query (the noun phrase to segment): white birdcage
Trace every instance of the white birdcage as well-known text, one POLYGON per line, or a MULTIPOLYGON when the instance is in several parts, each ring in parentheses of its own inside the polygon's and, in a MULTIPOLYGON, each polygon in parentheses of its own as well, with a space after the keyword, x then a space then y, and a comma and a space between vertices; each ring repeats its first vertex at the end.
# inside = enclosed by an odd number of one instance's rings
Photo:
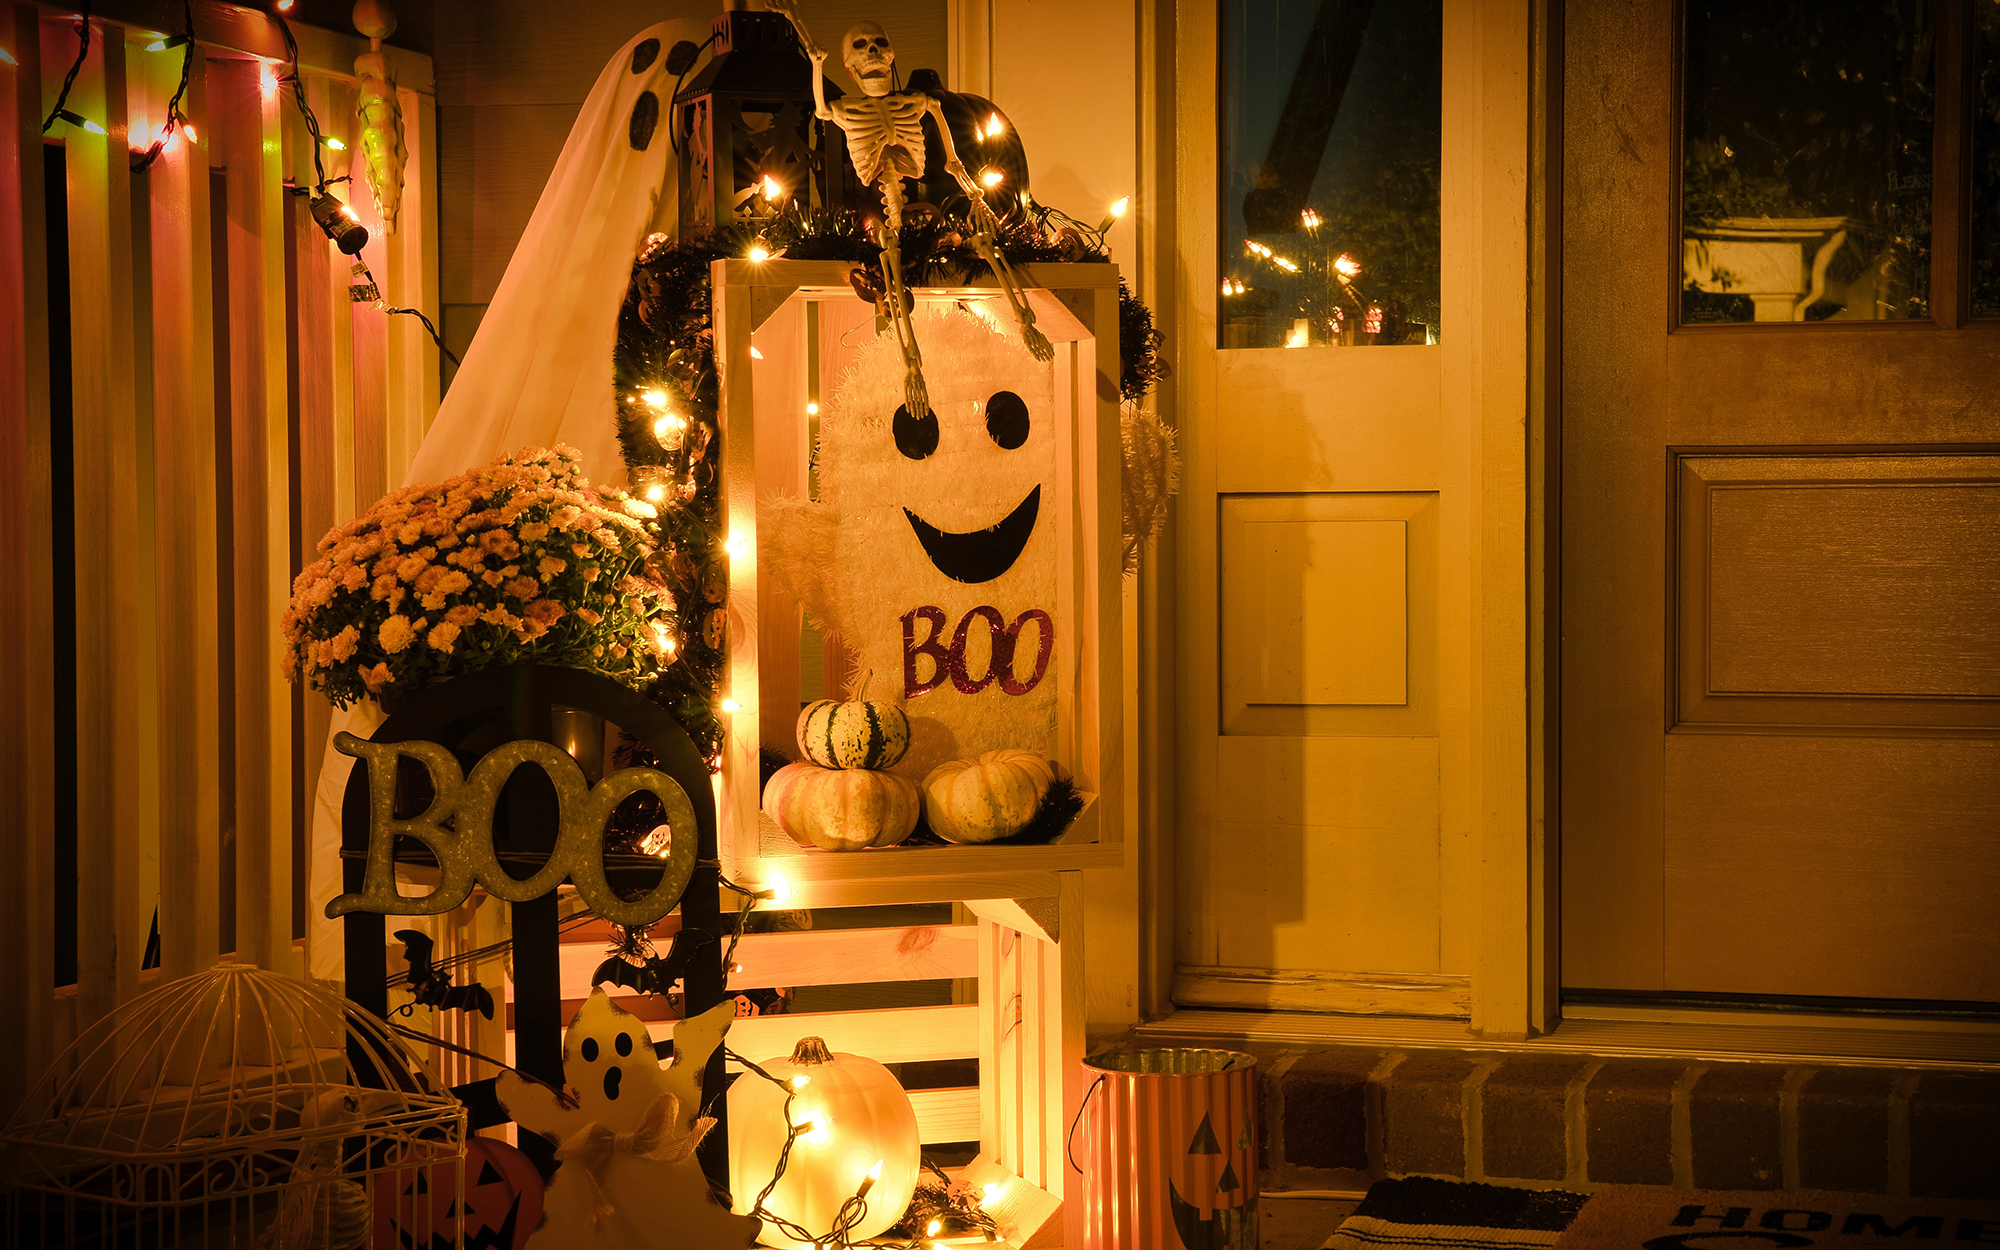
POLYGON ((242 964, 227 964, 159 987, 120 1007, 87 1029, 39 1081, 0 1139, 7 1246, 346 1248, 368 1244, 374 1226, 391 1222, 417 1244, 430 1246, 434 1230, 454 1245, 456 1229, 428 1227, 452 1201, 401 1202, 402 1211, 375 1211, 379 1193, 462 1188, 467 1123, 463 1107, 387 1024, 339 996, 303 981, 242 964), (423 1184, 377 1183, 385 1172, 423 1178, 423 1184))

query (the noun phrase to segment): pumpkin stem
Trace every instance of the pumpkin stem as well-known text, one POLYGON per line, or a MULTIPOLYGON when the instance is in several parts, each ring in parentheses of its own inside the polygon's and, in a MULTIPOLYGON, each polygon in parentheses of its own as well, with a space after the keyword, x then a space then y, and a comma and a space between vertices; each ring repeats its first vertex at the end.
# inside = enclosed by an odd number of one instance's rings
POLYGON ((854 701, 864 701, 866 692, 872 678, 872 668, 865 671, 854 696, 854 701))
POLYGON ((833 1062, 833 1056, 821 1037, 808 1036, 799 1040, 791 1057, 793 1064, 802 1065, 824 1064, 833 1062))

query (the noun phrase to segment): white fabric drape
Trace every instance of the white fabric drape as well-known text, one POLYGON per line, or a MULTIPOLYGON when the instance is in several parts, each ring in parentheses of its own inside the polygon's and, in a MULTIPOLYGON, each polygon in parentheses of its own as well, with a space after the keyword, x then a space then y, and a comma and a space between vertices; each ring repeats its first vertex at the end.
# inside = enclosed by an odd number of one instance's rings
MULTIPOLYGON (((439 481, 523 447, 567 443, 581 450, 585 471, 594 482, 624 483, 624 469, 616 438, 611 367, 617 317, 635 257, 648 232, 674 232, 678 209, 677 171, 668 136, 675 77, 664 70, 668 52, 677 40, 703 41, 708 22, 677 18, 636 33, 603 68, 584 105, 448 393, 404 478, 404 485, 439 481), (635 146, 634 113, 651 92, 655 120, 642 146, 635 146), (648 41, 655 41, 650 59, 634 53, 648 41)), ((315 800, 309 851, 309 967, 314 978, 342 979, 341 925, 324 917, 325 904, 341 891, 340 808, 354 760, 332 749, 331 736, 345 729, 364 737, 382 723, 379 708, 369 702, 333 716, 315 800)))

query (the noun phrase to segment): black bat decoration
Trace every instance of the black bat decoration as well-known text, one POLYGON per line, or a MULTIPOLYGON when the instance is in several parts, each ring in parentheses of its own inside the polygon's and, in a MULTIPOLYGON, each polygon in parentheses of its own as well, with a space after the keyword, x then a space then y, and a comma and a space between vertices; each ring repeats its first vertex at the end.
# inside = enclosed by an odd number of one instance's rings
POLYGON ((692 943, 683 941, 688 931, 675 932, 667 954, 663 957, 650 955, 651 944, 647 943, 640 949, 644 962, 635 963, 624 955, 615 952, 600 964, 592 975, 591 985, 606 983, 639 993, 660 996, 667 995, 672 985, 684 975, 692 943))
POLYGON ((401 930, 394 935, 404 942, 409 969, 407 980, 417 1003, 432 1008, 478 1011, 488 1020, 493 1020, 495 1007, 490 991, 477 982, 464 986, 455 986, 447 975, 436 970, 432 962, 433 941, 421 931, 401 930))

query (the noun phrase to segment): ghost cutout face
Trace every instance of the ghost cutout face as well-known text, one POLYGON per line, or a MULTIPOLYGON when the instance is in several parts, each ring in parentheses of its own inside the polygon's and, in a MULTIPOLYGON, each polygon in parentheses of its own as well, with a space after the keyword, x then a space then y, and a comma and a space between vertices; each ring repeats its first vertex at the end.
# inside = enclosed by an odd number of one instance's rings
MULTIPOLYGON (((1024 551, 1038 521, 1041 486, 1037 483, 1019 505, 994 524, 977 530, 950 533, 933 526, 906 505, 903 510, 924 551, 938 571, 954 581, 974 585, 993 581, 1008 572, 1024 551)), ((974 404, 973 417, 983 417, 985 428, 995 445, 1009 451, 1024 447, 1033 423, 1027 404, 1016 392, 1002 389, 974 404)), ((928 460, 940 443, 940 421, 935 406, 921 418, 912 418, 906 405, 899 405, 890 423, 898 452, 912 461, 928 460)))
POLYGON ((820 500, 766 503, 759 552, 817 621, 859 655, 848 689, 865 669, 876 674, 870 692, 900 688, 912 726, 912 749, 892 771, 917 778, 939 763, 1006 746, 1049 754, 1054 734, 1057 637, 1066 629, 1056 604, 1056 427, 1052 365, 1037 362, 1019 342, 956 304, 924 304, 915 315, 930 387, 931 412, 912 415, 904 399, 902 362, 893 336, 878 336, 863 346, 825 405, 819 434, 820 500))
MULTIPOLYGON (((599 988, 577 1013, 564 1037, 564 1075, 571 1101, 564 1102, 546 1088, 505 1072, 496 1081, 496 1095, 519 1125, 566 1146, 595 1124, 621 1135, 640 1131, 655 1100, 670 1094, 677 1103, 672 1135, 679 1138, 693 1131, 701 1103, 701 1074, 734 1017, 734 1003, 726 1002, 675 1026, 675 1062, 662 1069, 645 1022, 617 1008, 599 988)), ((583 1250, 638 1250, 671 1246, 695 1250, 752 1245, 760 1225, 756 1219, 732 1214, 713 1194, 692 1152, 668 1161, 615 1152, 596 1183, 615 1209, 599 1218, 591 1189, 572 1162, 561 1163, 547 1191, 543 1228, 529 1248, 579 1247, 583 1250)))

